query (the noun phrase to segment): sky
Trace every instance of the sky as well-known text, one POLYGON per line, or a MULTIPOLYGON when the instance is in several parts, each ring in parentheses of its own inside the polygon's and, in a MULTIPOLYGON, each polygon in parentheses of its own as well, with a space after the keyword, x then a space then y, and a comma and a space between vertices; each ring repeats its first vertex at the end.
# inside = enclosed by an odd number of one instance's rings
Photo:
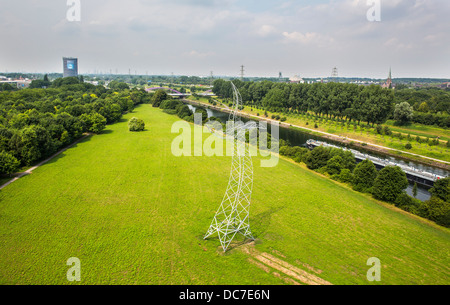
POLYGON ((245 75, 257 77, 278 77, 280 71, 285 78, 297 75, 306 78, 330 77, 333 67, 337 67, 340 77, 386 78, 391 67, 393 77, 450 78, 450 1, 443 0, 126 0, 80 0, 79 16, 80 21, 70 21, 66 15, 76 7, 73 0, 0 0, 0 72, 62 72, 62 57, 78 57, 80 74, 95 73, 108 73, 152 75, 185 75, 208 76, 212 71, 214 75, 239 76, 241 64, 245 66, 245 75), (373 15, 377 1, 380 1, 379 11, 380 21, 368 21, 368 11, 373 15))

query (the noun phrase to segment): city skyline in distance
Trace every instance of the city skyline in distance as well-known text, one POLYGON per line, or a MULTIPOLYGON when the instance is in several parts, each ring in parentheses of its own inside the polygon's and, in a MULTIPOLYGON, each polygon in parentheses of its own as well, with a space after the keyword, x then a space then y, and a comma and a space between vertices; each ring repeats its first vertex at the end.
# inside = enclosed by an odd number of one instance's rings
POLYGON ((391 66, 394 78, 450 78, 450 63, 447 55, 450 51, 450 42, 446 37, 449 27, 450 4, 443 0, 430 1, 402 0, 381 3, 381 22, 369 22, 366 17, 368 7, 366 1, 345 0, 341 1, 247 1, 210 1, 194 0, 146 1, 130 0, 125 4, 117 0, 108 1, 108 6, 101 0, 81 1, 81 18, 79 22, 70 22, 65 18, 68 7, 64 1, 56 4, 49 0, 35 1, 23 0, 20 5, 14 2, 7 3, 0 14, 0 25, 10 30, 0 32, 0 39, 6 42, 0 50, 0 72, 61 73, 61 57, 68 54, 80 59, 79 74, 89 74, 177 75, 208 76, 211 70, 216 75, 239 77, 241 64, 245 66, 245 77, 277 77, 281 70, 286 78, 298 75, 304 78, 331 77, 333 67, 339 67, 339 77, 386 79, 391 66))

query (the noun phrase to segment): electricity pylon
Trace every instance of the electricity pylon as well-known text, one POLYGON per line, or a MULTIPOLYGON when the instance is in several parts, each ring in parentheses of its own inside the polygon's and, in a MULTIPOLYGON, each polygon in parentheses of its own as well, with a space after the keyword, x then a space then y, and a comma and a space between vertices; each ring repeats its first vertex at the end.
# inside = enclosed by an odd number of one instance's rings
POLYGON ((242 99, 235 85, 231 82, 234 94, 234 110, 230 115, 228 124, 234 126, 227 132, 234 144, 234 149, 230 176, 227 188, 221 204, 215 215, 213 220, 204 238, 205 239, 216 233, 217 233, 224 252, 225 252, 234 238, 238 233, 249 239, 254 240, 250 229, 249 218, 250 206, 253 184, 253 166, 249 147, 246 143, 246 132, 252 133, 250 129, 256 128, 256 123, 243 125, 243 123, 237 120, 237 115, 242 99))

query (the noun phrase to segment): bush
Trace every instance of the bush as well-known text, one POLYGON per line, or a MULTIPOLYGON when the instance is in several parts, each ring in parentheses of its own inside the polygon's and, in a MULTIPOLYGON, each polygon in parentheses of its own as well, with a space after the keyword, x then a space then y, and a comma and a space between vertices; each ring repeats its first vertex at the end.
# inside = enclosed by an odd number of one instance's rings
POLYGON ((352 183, 353 181, 353 175, 350 169, 342 169, 340 174, 337 176, 337 180, 338 180, 345 183, 352 183))
POLYGON ((381 125, 377 125, 376 128, 376 129, 377 134, 381 134, 380 135, 383 133, 383 129, 381 125))
POLYGON ((328 160, 327 165, 327 172, 331 175, 338 175, 341 173, 342 167, 342 161, 343 161, 341 156, 337 155, 328 160))
POLYGON ((373 189, 373 194, 375 198, 381 200, 389 202, 394 202, 401 193, 406 189, 408 185, 408 181, 405 172, 399 167, 387 166, 380 171, 377 176, 374 182, 373 189))
POLYGON ((438 224, 446 227, 450 227, 450 203, 446 202, 435 196, 432 196, 430 200, 426 201, 420 206, 419 211, 420 216, 434 221, 438 224))
POLYGON ((418 215, 421 204, 420 200, 414 198, 403 192, 397 197, 395 201, 395 205, 405 211, 418 215))
POLYGON ((305 162, 308 168, 313 170, 321 168, 326 166, 329 158, 329 151, 323 147, 321 146, 315 148, 311 151, 306 154, 305 158, 305 162))
POLYGON ((408 150, 412 149, 412 147, 411 143, 407 143, 405 146, 405 149, 409 149, 408 150))
POLYGON ((129 131, 136 132, 140 131, 144 131, 145 129, 145 125, 144 121, 135 117, 131 118, 128 124, 129 130, 129 131))
POLYGON ((170 100, 165 100, 160 103, 159 108, 164 109, 176 109, 177 106, 183 103, 177 100, 169 99, 170 100))

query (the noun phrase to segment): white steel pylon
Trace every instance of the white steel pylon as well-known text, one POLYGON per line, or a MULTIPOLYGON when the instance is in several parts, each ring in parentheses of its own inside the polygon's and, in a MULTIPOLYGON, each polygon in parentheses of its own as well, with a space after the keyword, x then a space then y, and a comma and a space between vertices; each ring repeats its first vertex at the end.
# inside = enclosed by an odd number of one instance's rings
POLYGON ((234 126, 231 131, 227 129, 227 135, 231 134, 234 148, 231 170, 228 186, 220 206, 204 238, 204 240, 217 232, 224 252, 226 251, 234 237, 239 233, 245 237, 254 240, 250 229, 249 218, 250 206, 253 183, 253 166, 251 157, 249 147, 246 143, 246 134, 249 130, 248 123, 245 127, 242 122, 237 122, 237 113, 242 100, 240 95, 235 85, 231 82, 234 94, 234 110, 230 115, 229 122, 234 126))

